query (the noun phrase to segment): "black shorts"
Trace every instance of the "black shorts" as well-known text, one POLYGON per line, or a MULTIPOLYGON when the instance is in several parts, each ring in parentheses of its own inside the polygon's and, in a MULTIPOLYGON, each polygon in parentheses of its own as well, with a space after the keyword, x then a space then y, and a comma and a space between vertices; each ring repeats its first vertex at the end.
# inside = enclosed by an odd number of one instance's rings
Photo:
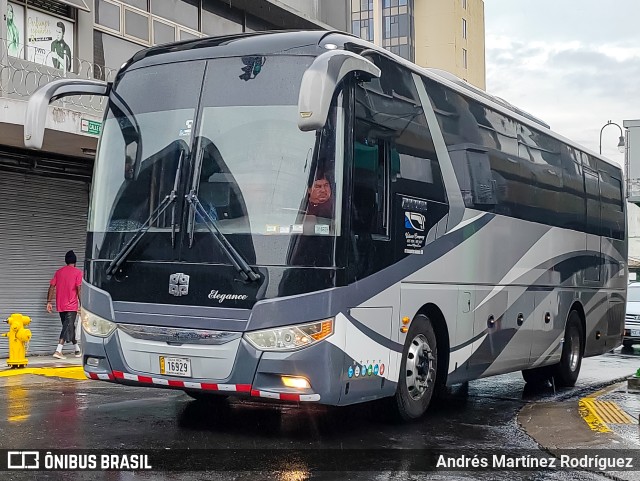
POLYGON ((62 324, 62 329, 59 338, 64 340, 64 342, 71 342, 76 345, 75 330, 75 323, 77 312, 75 311, 66 311, 64 312, 59 312, 62 324))

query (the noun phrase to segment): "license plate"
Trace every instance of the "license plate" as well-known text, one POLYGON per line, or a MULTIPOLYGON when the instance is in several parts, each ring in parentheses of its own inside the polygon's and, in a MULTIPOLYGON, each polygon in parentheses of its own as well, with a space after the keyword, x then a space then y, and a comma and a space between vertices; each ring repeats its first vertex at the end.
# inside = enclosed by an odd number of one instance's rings
POLYGON ((634 337, 640 337, 640 330, 631 330, 631 336, 634 337))
POLYGON ((171 375, 185 377, 191 377, 191 370, 190 359, 186 358, 180 358, 160 356, 159 358, 160 366, 160 374, 167 375, 171 375))

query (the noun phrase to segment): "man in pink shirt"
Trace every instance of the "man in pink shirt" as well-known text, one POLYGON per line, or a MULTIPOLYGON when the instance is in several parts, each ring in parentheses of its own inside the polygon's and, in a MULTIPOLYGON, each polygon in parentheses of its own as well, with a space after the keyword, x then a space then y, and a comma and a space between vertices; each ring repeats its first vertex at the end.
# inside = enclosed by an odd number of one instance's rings
POLYGON ((59 343, 53 357, 60 359, 66 359, 62 352, 63 346, 65 342, 72 342, 74 346, 75 356, 80 357, 81 355, 80 348, 75 337, 75 321, 79 307, 79 302, 82 278, 82 271, 76 268, 77 257, 73 251, 68 251, 65 256, 65 260, 66 266, 57 270, 50 282, 48 292, 46 310, 51 314, 54 292, 56 301, 56 309, 59 313, 62 324, 62 330, 60 336, 59 343))

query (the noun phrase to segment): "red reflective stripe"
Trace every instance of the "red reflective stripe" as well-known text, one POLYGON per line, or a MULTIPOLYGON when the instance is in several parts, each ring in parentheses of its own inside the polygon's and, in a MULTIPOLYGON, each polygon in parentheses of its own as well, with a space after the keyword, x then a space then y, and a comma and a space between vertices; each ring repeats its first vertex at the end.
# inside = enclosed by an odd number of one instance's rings
POLYGON ((115 378, 119 379, 123 379, 124 377, 124 373, 119 371, 113 371, 113 374, 115 378))
POLYGON ((281 393, 280 395, 280 399, 286 401, 294 401, 299 402, 300 400, 300 396, 299 394, 281 393))
POLYGON ((168 385, 174 387, 184 387, 184 382, 182 381, 172 380, 168 380, 168 385))
POLYGON ((87 373, 91 379, 98 380, 99 380, 99 378, 97 374, 95 373, 87 373))
POLYGON ((151 377, 143 376, 137 376, 139 382, 148 383, 153 383, 152 379, 151 377))
POLYGON ((250 391, 251 395, 251 396, 260 397, 260 391, 258 390, 252 390, 250 391))
POLYGON ((110 374, 106 374, 108 375, 108 379, 111 380, 115 379, 114 378, 114 377, 113 375, 109 373, 110 374))
POLYGON ((216 384, 206 383, 202 383, 200 387, 204 390, 218 390, 218 385, 216 384))
POLYGON ((236 384, 236 391, 241 392, 252 392, 252 386, 247 384, 236 384))

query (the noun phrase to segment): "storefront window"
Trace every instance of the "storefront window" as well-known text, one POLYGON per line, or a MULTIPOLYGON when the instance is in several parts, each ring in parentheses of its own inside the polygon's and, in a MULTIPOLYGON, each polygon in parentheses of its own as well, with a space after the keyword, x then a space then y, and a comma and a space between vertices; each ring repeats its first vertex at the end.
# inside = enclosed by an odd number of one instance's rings
POLYGON ((175 41, 175 27, 172 26, 154 19, 153 22, 153 41, 154 45, 168 43, 175 41))
POLYGON ((148 16, 139 14, 133 11, 134 10, 125 9, 125 34, 138 38, 146 42, 149 42, 149 20, 148 16))
POLYGON ((207 35, 225 35, 237 33, 242 33, 243 29, 244 15, 242 11, 228 6, 217 1, 209 0, 203 0, 202 21, 202 32, 207 35))
POLYGON ((155 1, 151 2, 151 13, 173 21, 179 24, 195 30, 199 29, 199 8, 200 0, 164 0, 160 1, 155 1))
POLYGON ((119 6, 107 2, 103 0, 96 0, 95 5, 95 22, 100 25, 120 32, 120 10, 119 6))
POLYGON ((98 79, 108 80, 112 80, 113 73, 117 70, 138 51, 145 47, 125 40, 96 30, 94 30, 94 77, 98 79))
POLYGON ((148 11, 148 7, 147 0, 121 0, 123 3, 139 8, 143 10, 148 11))

